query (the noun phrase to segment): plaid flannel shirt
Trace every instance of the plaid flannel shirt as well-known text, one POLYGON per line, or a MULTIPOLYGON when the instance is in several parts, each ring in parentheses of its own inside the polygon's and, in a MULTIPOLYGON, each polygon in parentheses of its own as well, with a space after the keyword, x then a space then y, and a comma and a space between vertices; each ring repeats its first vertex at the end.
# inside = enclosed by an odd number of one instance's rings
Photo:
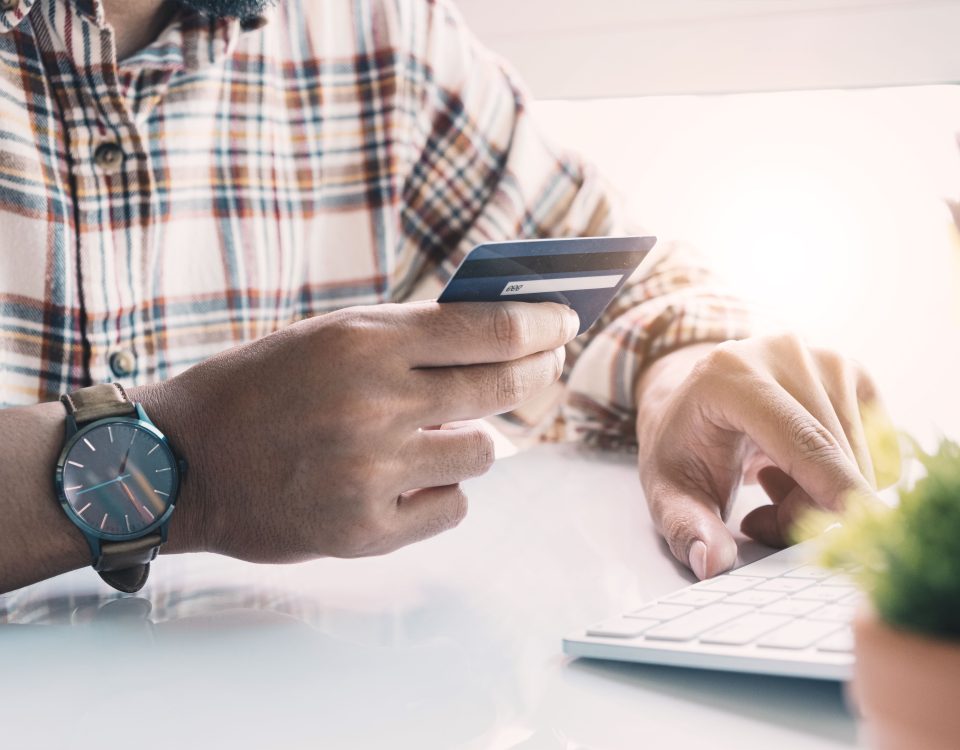
MULTIPOLYGON (((349 306, 434 297, 468 250, 479 242, 517 238, 614 234, 626 231, 601 180, 588 166, 548 145, 531 121, 522 92, 510 71, 477 43, 447 0, 283 0, 258 23, 210 19, 183 9, 151 45, 122 62, 116 59, 113 35, 98 0, 7 0, 0 12, 0 406, 30 404, 91 383, 119 379, 133 385, 169 378, 226 347, 256 339, 302 318, 349 306)), ((634 386, 643 367, 663 352, 694 342, 724 340, 746 334, 746 314, 741 304, 717 291, 706 272, 670 245, 631 282, 593 330, 570 345, 566 377, 569 419, 581 433, 615 442, 633 440, 634 386)), ((524 423, 540 422, 556 400, 553 393, 544 404, 513 415, 524 423)))

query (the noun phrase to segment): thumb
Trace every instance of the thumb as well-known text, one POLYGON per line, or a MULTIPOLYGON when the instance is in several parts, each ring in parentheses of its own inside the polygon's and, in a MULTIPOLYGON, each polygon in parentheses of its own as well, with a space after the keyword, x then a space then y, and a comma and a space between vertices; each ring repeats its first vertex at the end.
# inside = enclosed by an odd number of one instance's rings
POLYGON ((737 551, 736 543, 720 516, 717 502, 698 489, 665 484, 652 490, 647 496, 654 522, 676 558, 691 569, 700 580, 708 578, 730 569, 736 561, 737 551))

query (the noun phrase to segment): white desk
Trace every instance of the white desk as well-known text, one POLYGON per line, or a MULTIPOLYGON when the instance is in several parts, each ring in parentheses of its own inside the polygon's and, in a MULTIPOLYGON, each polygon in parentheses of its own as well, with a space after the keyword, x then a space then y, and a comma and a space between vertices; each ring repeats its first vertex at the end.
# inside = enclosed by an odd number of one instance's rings
MULTIPOLYGON (((327 560, 291 567, 260 567, 212 556, 162 557, 141 596, 122 599, 84 569, 0 599, 0 653, 0 744, 12 748, 372 748, 557 750, 615 748, 831 748, 855 746, 855 727, 838 684, 573 660, 561 655, 560 640, 566 632, 687 583, 689 574, 674 564, 652 530, 631 457, 597 454, 569 446, 549 446, 498 463, 489 475, 469 483, 470 516, 456 531, 385 558, 350 561, 327 560)), ((760 500, 756 491, 746 491, 737 514, 760 500)), ((756 558, 763 550, 749 545, 743 554, 756 558)))

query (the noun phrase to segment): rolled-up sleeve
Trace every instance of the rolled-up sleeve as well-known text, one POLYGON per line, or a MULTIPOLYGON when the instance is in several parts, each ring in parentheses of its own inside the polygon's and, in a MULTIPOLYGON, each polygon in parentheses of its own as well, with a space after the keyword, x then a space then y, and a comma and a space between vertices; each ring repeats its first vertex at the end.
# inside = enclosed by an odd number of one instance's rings
POLYGON ((663 244, 645 264, 596 326, 577 355, 568 377, 564 413, 567 429, 584 440, 609 447, 635 444, 636 388, 640 375, 657 358, 688 345, 743 338, 750 335, 753 326, 752 313, 747 305, 726 291, 692 248, 676 241, 663 244))

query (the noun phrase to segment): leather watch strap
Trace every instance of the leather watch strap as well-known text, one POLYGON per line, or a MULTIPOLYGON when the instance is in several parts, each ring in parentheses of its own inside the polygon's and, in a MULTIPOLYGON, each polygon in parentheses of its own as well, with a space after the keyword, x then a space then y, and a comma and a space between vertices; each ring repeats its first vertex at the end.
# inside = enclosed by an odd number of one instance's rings
POLYGON ((100 558, 95 562, 94 567, 105 581, 124 593, 135 593, 143 587, 149 575, 149 563, 156 557, 162 541, 161 534, 156 534, 130 541, 106 543, 102 544, 100 558))
POLYGON ((60 399, 70 415, 74 416, 79 426, 103 418, 117 416, 124 416, 134 413, 136 409, 135 405, 131 402, 122 386, 118 382, 91 386, 77 391, 71 394, 63 394, 60 399))

